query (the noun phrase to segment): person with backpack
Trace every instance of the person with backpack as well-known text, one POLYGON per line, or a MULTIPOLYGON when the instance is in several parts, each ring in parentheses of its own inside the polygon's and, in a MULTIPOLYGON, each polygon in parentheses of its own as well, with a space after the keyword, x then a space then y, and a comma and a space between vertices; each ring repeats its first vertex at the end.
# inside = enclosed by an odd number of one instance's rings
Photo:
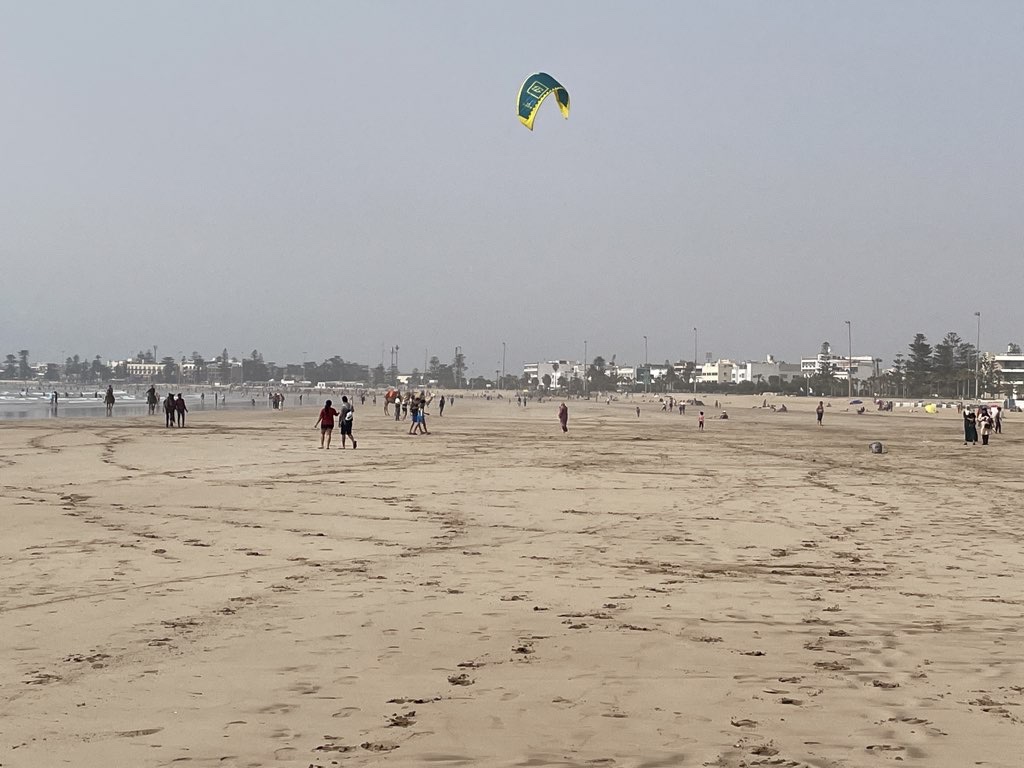
POLYGON ((340 410, 340 430, 343 450, 345 447, 346 436, 352 439, 352 449, 357 449, 357 442, 353 435, 354 407, 346 396, 342 396, 342 402, 340 410))

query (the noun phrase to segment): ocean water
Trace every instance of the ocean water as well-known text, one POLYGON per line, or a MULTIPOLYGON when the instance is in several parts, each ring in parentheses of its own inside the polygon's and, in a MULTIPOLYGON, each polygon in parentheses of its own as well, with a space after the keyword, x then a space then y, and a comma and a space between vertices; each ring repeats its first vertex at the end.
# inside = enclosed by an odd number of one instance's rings
MULTIPOLYGON (((96 397, 93 391, 81 394, 74 393, 65 398, 62 391, 56 410, 50 403, 50 393, 36 392, 0 391, 0 420, 64 418, 105 418, 103 397, 106 391, 99 391, 96 397)), ((148 411, 144 393, 137 395, 115 390, 114 416, 146 416, 148 411)), ((214 409, 212 394, 203 401, 199 394, 185 394, 184 398, 190 412, 214 409)), ((239 394, 225 402, 218 403, 216 410, 227 408, 232 410, 253 409, 250 398, 239 394)), ((267 397, 256 395, 256 408, 269 408, 267 397)), ((157 406, 157 416, 163 417, 162 403, 157 406)))

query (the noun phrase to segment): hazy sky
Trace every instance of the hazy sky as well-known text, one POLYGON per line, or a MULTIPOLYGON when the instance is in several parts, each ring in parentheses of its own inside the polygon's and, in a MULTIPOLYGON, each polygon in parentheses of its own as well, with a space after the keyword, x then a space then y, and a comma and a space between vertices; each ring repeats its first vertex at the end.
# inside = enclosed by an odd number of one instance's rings
POLYGON ((400 344, 403 370, 422 365, 424 349, 447 360, 461 344, 473 373, 494 373, 506 341, 508 370, 535 359, 599 354, 626 362, 642 359, 645 333, 651 360, 692 358, 697 325, 700 355, 797 359, 827 339, 845 353, 847 318, 853 322, 854 353, 892 358, 920 330, 936 341, 948 329, 974 340, 976 310, 982 311, 982 347, 996 350, 1024 336, 1024 2, 1004 2, 479 2, 142 2, 1 2, 0 10, 0 275, 0 355, 27 347, 36 361, 75 351, 117 358, 155 343, 163 354, 261 351, 276 362, 341 356, 375 364, 392 345, 400 344), (515 96, 525 76, 541 69, 557 77, 572 94, 572 117, 564 122, 553 102, 544 104, 532 134, 515 117, 515 96))

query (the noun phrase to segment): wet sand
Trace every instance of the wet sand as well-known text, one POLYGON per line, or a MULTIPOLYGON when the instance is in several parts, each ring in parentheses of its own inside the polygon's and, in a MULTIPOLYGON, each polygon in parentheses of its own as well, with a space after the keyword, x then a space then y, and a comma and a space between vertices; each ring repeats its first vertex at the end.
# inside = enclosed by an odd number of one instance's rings
POLYGON ((523 409, 503 402, 464 399, 428 423, 434 434, 416 438, 368 405, 357 412, 358 451, 317 450, 316 407, 257 413, 192 412, 187 430, 164 430, 155 417, 4 423, 0 428, 0 765, 4 768, 143 766, 726 766, 1018 766, 1024 737, 1024 607, 1020 414, 988 448, 961 445, 957 414, 848 414, 838 400, 818 430, 810 401, 787 400, 788 415, 750 408, 757 398, 726 398, 731 418, 698 435, 693 407, 682 417, 642 404, 571 403, 568 436, 558 430, 555 400, 523 409), (878 438, 890 452, 873 456, 866 446, 878 438))

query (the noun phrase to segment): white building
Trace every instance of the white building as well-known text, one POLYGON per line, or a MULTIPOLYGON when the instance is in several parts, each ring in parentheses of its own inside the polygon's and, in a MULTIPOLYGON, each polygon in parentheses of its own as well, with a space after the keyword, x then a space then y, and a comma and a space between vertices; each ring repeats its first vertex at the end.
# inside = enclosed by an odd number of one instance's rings
POLYGON ((584 374, 584 365, 578 361, 564 360, 555 360, 535 363, 524 364, 523 374, 529 381, 531 386, 548 386, 552 388, 556 388, 566 385, 574 378, 582 378, 584 374), (545 376, 549 377, 549 384, 545 385, 545 376))
POLYGON ((769 354, 764 361, 748 361, 734 365, 733 383, 739 384, 745 382, 768 384, 773 377, 777 378, 780 382, 790 382, 795 378, 802 378, 802 366, 795 364, 789 364, 777 361, 769 354))
MULTIPOLYGON (((162 376, 164 367, 162 364, 154 363, 131 361, 124 361, 128 376, 141 378, 150 379, 162 376)), ((121 362, 120 361, 109 361, 108 365, 114 370, 121 362)))
POLYGON ((625 386, 631 386, 636 380, 638 368, 631 366, 610 366, 608 370, 609 375, 618 383, 625 386))
POLYGON ((698 380, 699 384, 713 384, 732 383, 734 379, 735 362, 727 359, 719 359, 719 360, 708 362, 700 366, 698 380))
POLYGON ((995 355, 993 359, 1000 370, 1000 377, 1004 385, 1004 391, 1012 385, 1013 396, 1016 400, 1024 398, 1024 354, 1008 354, 995 355))
POLYGON ((830 345, 825 345, 824 351, 820 352, 815 356, 801 358, 801 374, 806 377, 812 377, 820 373, 826 364, 832 369, 834 378, 838 380, 845 380, 851 376, 856 380, 864 380, 876 375, 876 359, 872 356, 857 355, 850 357, 833 354, 830 345))

